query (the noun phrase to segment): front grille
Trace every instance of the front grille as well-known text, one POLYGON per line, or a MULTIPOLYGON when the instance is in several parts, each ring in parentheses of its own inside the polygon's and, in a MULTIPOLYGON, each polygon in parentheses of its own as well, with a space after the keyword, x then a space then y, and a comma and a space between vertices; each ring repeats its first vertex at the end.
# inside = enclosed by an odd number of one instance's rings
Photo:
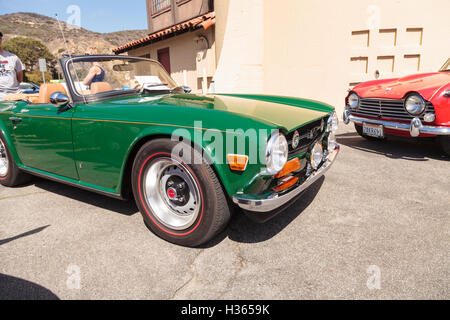
POLYGON ((306 152, 313 142, 315 142, 319 137, 326 129, 327 125, 328 117, 309 123, 291 132, 286 136, 289 146, 289 156, 293 156, 300 153, 306 152), (292 142, 296 131, 299 133, 300 139, 299 145, 295 148, 293 148, 292 142))
MULTIPOLYGON (((396 119, 403 120, 412 120, 414 117, 407 112, 404 107, 404 100, 383 99, 365 98, 361 98, 360 105, 357 110, 350 112, 353 114, 382 118, 396 119)), ((435 113, 434 106, 429 102, 427 102, 425 110, 423 114, 418 117, 422 120, 425 113, 435 113)))

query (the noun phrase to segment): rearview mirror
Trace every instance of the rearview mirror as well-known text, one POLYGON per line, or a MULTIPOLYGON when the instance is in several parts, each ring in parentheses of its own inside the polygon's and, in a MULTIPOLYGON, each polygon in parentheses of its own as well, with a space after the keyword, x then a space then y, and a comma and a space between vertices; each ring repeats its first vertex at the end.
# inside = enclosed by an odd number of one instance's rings
POLYGON ((186 86, 182 86, 183 89, 186 94, 188 94, 192 92, 192 89, 190 87, 186 86))
POLYGON ((59 92, 54 92, 50 97, 50 103, 57 107, 57 108, 64 107, 69 104, 70 100, 66 95, 61 92, 57 91, 59 92))

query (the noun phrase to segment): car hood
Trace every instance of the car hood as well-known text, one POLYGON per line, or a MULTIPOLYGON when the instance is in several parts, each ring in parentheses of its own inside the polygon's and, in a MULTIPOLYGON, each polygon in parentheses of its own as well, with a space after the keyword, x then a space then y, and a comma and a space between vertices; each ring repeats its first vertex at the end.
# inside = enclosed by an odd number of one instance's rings
POLYGON ((450 72, 438 72, 434 73, 430 73, 418 74, 392 79, 372 81, 360 84, 353 89, 357 94, 364 98, 375 98, 400 99, 404 98, 407 93, 412 92, 418 92, 425 100, 430 100, 439 89, 450 82, 450 72))
MULTIPOLYGON (((335 109, 327 104, 311 100, 287 97, 260 95, 239 95, 221 94, 202 96, 204 95, 186 94, 172 94, 167 96, 152 97, 146 96, 139 99, 130 99, 126 104, 135 104, 171 107, 180 107, 178 114, 189 113, 189 117, 195 117, 196 115, 192 109, 210 110, 214 112, 209 114, 213 117, 217 117, 224 116, 223 120, 231 116, 245 118, 272 126, 281 127, 289 131, 315 120, 325 116, 330 113, 335 109)), ((198 113, 199 120, 206 122, 206 114, 203 112, 198 113)), ((125 101, 116 101, 122 105, 125 101)))

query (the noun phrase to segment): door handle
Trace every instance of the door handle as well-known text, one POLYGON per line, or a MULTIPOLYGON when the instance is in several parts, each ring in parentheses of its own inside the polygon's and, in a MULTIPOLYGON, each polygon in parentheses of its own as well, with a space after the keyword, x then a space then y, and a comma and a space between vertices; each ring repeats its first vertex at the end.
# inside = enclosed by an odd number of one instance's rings
POLYGON ((11 120, 14 124, 19 123, 22 121, 22 118, 14 117, 10 117, 9 120, 11 120))

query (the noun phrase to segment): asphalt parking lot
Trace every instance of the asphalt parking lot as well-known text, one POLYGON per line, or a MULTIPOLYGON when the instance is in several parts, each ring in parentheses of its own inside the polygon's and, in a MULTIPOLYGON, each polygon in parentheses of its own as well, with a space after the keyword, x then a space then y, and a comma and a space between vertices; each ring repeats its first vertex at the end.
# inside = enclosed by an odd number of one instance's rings
POLYGON ((227 230, 202 248, 194 249, 175 246, 158 238, 147 230, 133 202, 123 202, 71 187, 37 178, 29 185, 12 189, 0 187, 0 299, 20 298, 61 299, 450 299, 450 159, 444 156, 434 144, 397 138, 382 142, 367 141, 359 137, 352 127, 341 125, 338 140, 342 148, 334 167, 285 212, 265 224, 256 224, 244 216, 236 215, 227 230))

